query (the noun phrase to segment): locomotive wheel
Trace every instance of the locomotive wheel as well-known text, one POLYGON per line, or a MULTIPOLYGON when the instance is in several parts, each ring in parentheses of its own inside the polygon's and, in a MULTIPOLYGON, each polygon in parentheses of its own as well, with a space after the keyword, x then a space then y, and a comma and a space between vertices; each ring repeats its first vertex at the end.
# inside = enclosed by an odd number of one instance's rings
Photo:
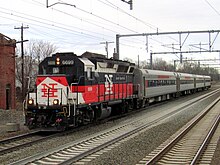
POLYGON ((62 131, 64 131, 68 128, 66 127, 68 126, 59 124, 56 126, 57 130, 62 131))
POLYGON ((128 112, 129 108, 129 103, 127 101, 123 101, 122 103, 117 106, 114 107, 117 109, 117 114, 123 114, 128 112))
POLYGON ((127 113, 128 113, 129 108, 129 104, 128 101, 125 101, 124 104, 124 112, 127 113))
POLYGON ((138 100, 136 99, 134 99, 133 104, 133 108, 131 109, 138 109, 138 100))
POLYGON ((35 129, 37 127, 34 125, 30 125, 26 126, 28 127, 28 129, 32 130, 30 129, 35 129))
POLYGON ((84 111, 81 111, 78 117, 77 116, 77 121, 78 125, 85 125, 90 123, 94 121, 95 114, 93 109, 91 107, 88 109, 84 109, 84 111))
POLYGON ((94 120, 94 113, 93 109, 90 109, 86 111, 87 112, 83 114, 83 123, 84 125, 90 123, 94 120))

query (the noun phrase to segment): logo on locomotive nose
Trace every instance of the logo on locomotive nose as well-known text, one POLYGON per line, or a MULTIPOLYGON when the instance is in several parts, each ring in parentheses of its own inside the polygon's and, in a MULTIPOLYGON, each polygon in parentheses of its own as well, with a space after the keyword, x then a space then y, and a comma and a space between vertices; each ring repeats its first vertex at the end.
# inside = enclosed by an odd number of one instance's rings
POLYGON ((50 83, 52 84, 41 84, 42 86, 41 92, 43 93, 41 97, 58 97, 57 94, 58 90, 54 87, 58 84, 52 83, 54 84, 50 83))
POLYGON ((107 75, 106 73, 105 77, 106 79, 105 83, 105 87, 106 91, 105 89, 105 94, 113 94, 113 89, 112 91, 113 85, 113 80, 112 82, 113 75, 107 75))

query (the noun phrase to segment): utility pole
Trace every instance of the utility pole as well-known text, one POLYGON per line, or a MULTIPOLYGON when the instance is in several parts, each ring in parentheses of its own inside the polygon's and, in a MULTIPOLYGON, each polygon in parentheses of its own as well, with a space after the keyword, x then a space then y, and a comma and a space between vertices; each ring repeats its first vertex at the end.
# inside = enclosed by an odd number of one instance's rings
POLYGON ((24 27, 22 23, 22 26, 20 27, 16 27, 13 29, 17 29, 21 30, 21 42, 20 40, 21 44, 21 65, 22 69, 21 67, 22 77, 22 99, 24 99, 25 95, 25 93, 24 86, 25 88, 24 83, 24 50, 23 43, 29 40, 23 40, 23 31, 24 29, 28 29, 29 27, 28 26, 24 27))
POLYGON ((100 42, 100 44, 105 44, 105 51, 106 49, 107 59, 108 57, 108 46, 110 43, 114 43, 115 42, 111 42, 105 41, 107 42, 100 42))

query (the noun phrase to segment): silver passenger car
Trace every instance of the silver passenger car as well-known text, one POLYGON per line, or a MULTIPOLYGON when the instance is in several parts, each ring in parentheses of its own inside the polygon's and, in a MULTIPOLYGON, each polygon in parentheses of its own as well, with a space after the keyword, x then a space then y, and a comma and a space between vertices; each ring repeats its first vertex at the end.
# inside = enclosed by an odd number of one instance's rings
POLYGON ((162 71, 157 70, 141 69, 136 69, 134 72, 135 77, 134 82, 135 86, 136 85, 135 89, 139 99, 146 99, 150 102, 157 101, 166 100, 164 99, 169 99, 171 94, 175 94, 176 93, 178 89, 177 90, 176 80, 178 76, 178 74, 174 72, 162 71))
POLYGON ((177 97, 181 95, 182 94, 190 94, 195 92, 199 90, 203 90, 209 88, 211 85, 210 80, 211 82, 211 76, 196 75, 184 73, 173 72, 156 70, 142 69, 135 69, 134 74, 134 92, 137 96, 141 103, 140 104, 142 105, 156 101, 160 101, 169 99, 172 97, 177 97))

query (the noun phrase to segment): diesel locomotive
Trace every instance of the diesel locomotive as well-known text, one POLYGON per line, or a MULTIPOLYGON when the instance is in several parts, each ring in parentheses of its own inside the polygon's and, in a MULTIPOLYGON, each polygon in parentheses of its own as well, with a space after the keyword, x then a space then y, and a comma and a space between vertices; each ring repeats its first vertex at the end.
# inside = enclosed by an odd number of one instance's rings
POLYGON ((79 56, 73 53, 57 53, 44 59, 39 65, 39 73, 36 79, 36 88, 33 92, 29 92, 26 97, 24 104, 25 124, 30 128, 54 128, 58 130, 63 130, 69 127, 76 127, 79 125, 88 123, 102 119, 114 114, 121 114, 126 112, 130 109, 135 109, 143 107, 152 102, 166 100, 172 97, 178 97, 182 94, 189 94, 201 90, 208 89, 211 85, 211 76, 196 75, 174 72, 161 71, 157 70, 141 69, 137 68, 134 63, 113 59, 108 59, 103 55, 87 52, 79 56))

